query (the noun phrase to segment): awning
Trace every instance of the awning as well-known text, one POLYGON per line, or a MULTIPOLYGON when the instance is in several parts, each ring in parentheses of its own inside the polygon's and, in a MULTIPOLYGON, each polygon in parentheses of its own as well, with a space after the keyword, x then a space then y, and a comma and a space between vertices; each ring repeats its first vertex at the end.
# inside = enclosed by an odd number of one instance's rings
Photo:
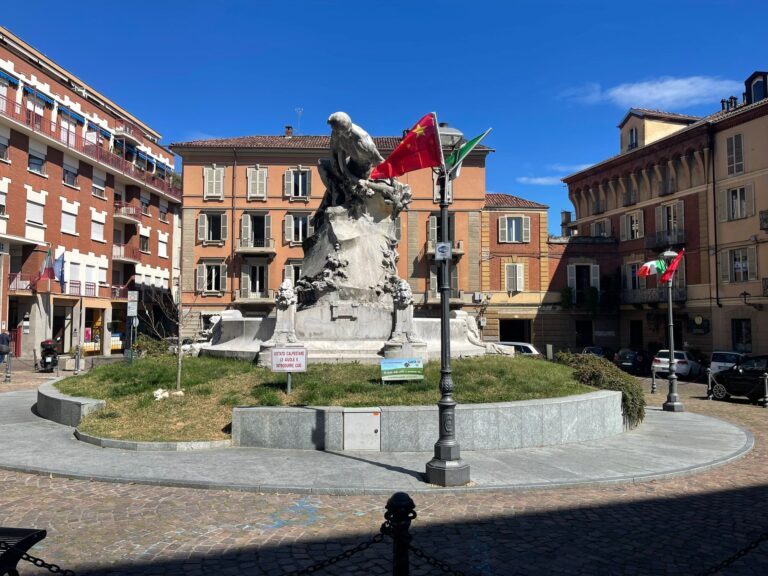
POLYGON ((66 108, 59 108, 59 113, 63 115, 68 116, 77 122, 81 124, 85 124, 85 118, 79 114, 76 113, 66 108))
POLYGON ((52 106, 54 102, 51 98, 42 93, 39 92, 35 89, 25 85, 24 87, 24 91, 35 96, 44 102, 52 106))
POLYGON ((100 128, 100 133, 104 138, 109 139, 111 138, 111 133, 108 131, 102 128, 100 128))
POLYGON ((12 85, 15 87, 18 87, 19 81, 18 79, 8 74, 1 70, 0 71, 0 78, 2 78, 6 80, 12 85))

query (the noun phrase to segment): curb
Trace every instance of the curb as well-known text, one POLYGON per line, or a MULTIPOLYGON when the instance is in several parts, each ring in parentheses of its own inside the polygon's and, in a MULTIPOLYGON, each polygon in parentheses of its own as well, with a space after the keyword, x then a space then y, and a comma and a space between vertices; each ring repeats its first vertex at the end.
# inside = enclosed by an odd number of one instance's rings
POLYGON ((73 434, 77 440, 103 448, 119 449, 133 451, 174 451, 179 452, 186 451, 203 450, 232 447, 232 440, 206 441, 172 442, 150 442, 123 440, 97 437, 82 432, 76 429, 73 434))

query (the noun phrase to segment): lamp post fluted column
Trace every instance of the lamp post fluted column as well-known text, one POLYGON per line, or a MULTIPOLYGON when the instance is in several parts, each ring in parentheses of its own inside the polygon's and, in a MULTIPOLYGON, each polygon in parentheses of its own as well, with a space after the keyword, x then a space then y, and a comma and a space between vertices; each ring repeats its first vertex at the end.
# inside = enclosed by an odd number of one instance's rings
MULTIPOLYGON (((456 403, 453 398, 453 382, 450 358, 450 272, 451 259, 440 260, 441 326, 441 368, 440 387, 441 397, 438 403, 439 417, 439 438, 434 447, 434 456, 426 466, 426 478, 428 483, 443 486, 457 486, 466 485, 470 479, 470 466, 460 458, 460 447, 456 439, 456 422, 455 413, 456 403)), ((441 228, 440 241, 444 243, 452 241, 450 235, 447 188, 450 184, 444 171, 439 177, 440 197, 440 216, 441 228)))
MULTIPOLYGON (((668 327, 669 349, 669 358, 668 375, 669 389, 667 398, 663 405, 663 411, 684 412, 684 407, 679 398, 677 386, 676 366, 675 357, 673 307, 673 290, 674 272, 668 283, 668 327)), ((673 252, 667 252, 663 255, 670 259, 678 255, 673 252)))

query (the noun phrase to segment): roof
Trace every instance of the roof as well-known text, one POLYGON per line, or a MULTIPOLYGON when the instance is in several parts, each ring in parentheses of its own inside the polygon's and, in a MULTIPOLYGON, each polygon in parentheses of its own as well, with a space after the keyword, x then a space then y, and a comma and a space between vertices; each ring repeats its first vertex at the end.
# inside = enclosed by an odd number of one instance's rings
POLYGON ((547 209, 548 206, 512 195, 500 193, 486 193, 485 198, 485 207, 505 207, 522 208, 543 209, 547 209))
POLYGON ((630 116, 636 116, 642 118, 665 120, 680 123, 690 124, 701 119, 701 117, 658 110, 639 108, 630 108, 629 110, 618 126, 621 127, 626 123, 630 116))

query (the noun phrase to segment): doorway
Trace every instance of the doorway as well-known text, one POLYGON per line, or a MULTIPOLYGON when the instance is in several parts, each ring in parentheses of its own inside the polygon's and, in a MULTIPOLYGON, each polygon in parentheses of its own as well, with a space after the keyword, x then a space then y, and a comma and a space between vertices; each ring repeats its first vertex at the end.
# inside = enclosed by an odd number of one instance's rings
POLYGON ((593 345, 593 325, 592 320, 575 320, 576 342, 576 347, 581 348, 593 345))
POLYGON ((531 320, 507 319, 499 319, 499 341, 504 342, 522 342, 531 343, 531 320))
POLYGON ((58 354, 63 354, 65 350, 68 350, 71 345, 72 315, 72 306, 54 306, 52 333, 53 338, 56 343, 56 349, 58 354))
POLYGON ((631 348, 638 349, 643 349, 643 324, 642 320, 630 320, 629 325, 629 344, 631 348))

